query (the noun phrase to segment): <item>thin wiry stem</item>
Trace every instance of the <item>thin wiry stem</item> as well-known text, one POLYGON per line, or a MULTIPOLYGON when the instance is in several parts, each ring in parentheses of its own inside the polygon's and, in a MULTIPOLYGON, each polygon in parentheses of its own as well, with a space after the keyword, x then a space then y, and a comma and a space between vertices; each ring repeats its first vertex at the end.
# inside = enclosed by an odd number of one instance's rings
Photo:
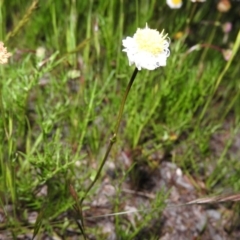
POLYGON ((85 192, 85 193, 80 202, 82 204, 87 195, 92 188, 93 187, 100 176, 102 169, 105 164, 106 161, 113 146, 117 139, 117 133, 118 133, 122 117, 125 104, 129 93, 133 83, 135 79, 138 72, 138 70, 136 67, 135 69, 128 84, 127 88, 123 97, 121 103, 119 110, 115 128, 112 136, 110 139, 109 144, 106 151, 105 155, 100 164, 100 166, 97 171, 97 173, 94 179, 89 186, 85 192))

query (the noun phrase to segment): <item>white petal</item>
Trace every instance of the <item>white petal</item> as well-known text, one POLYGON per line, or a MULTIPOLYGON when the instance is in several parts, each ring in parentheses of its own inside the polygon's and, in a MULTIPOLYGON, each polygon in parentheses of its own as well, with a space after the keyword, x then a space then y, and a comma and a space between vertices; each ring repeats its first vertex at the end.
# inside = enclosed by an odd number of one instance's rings
POLYGON ((167 0, 166 2, 169 7, 173 9, 177 9, 181 7, 182 5, 182 1, 181 1, 177 4, 175 3, 171 0, 167 0))
POLYGON ((129 48, 134 47, 136 44, 134 39, 130 37, 128 37, 124 40, 122 40, 123 44, 124 47, 129 48))

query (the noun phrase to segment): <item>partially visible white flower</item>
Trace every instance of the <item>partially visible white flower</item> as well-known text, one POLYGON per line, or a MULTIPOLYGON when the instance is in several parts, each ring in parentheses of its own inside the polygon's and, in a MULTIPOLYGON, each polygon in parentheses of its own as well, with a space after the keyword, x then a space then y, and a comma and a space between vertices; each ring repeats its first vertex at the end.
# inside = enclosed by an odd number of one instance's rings
POLYGON ((223 12, 224 13, 229 11, 231 7, 231 4, 229 0, 220 0, 217 5, 217 8, 219 12, 223 12))
POLYGON ((5 64, 8 62, 8 58, 13 54, 7 52, 7 48, 5 47, 4 46, 3 42, 0 42, 0 64, 5 64))
POLYGON ((46 50, 45 47, 40 46, 40 48, 39 46, 36 50, 36 57, 39 59, 37 60, 41 60, 40 61, 44 59, 46 54, 46 50))
POLYGON ((222 52, 223 56, 226 61, 229 61, 232 55, 232 50, 230 49, 223 49, 222 52))
POLYGON ((123 51, 127 53, 130 65, 134 64, 139 70, 144 69, 153 70, 161 66, 166 66, 166 62, 167 58, 170 54, 169 45, 171 40, 167 36, 167 34, 164 35, 164 29, 160 34, 157 30, 149 29, 146 23, 146 27, 143 29, 138 29, 136 33, 135 33, 133 37, 128 37, 122 41, 124 47, 123 51))
POLYGON ((173 9, 177 9, 181 7, 182 5, 182 0, 166 0, 167 5, 171 8, 173 9))
POLYGON ((190 0, 193 2, 205 2, 207 0, 190 0))

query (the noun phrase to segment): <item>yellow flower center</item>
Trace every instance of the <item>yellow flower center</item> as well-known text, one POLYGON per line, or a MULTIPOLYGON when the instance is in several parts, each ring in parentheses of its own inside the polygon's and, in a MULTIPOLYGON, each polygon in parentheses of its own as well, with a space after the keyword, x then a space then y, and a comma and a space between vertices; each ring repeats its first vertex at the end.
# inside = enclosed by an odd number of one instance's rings
POLYGON ((174 5, 178 5, 178 4, 182 3, 182 0, 172 0, 172 2, 174 5))
POLYGON ((138 29, 136 33, 134 35, 134 39, 135 39, 139 49, 140 50, 152 53, 153 55, 157 55, 163 51, 164 47, 164 42, 167 36, 167 33, 165 36, 163 35, 164 29, 160 34, 157 30, 149 29, 146 25, 146 28, 144 29, 138 29))

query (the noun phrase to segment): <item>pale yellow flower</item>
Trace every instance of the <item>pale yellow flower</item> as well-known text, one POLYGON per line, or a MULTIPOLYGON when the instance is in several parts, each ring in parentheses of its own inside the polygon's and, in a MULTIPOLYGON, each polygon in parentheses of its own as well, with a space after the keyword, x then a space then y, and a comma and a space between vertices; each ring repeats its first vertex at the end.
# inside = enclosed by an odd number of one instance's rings
POLYGON ((224 13, 229 11, 231 7, 231 4, 229 0, 222 0, 218 2, 217 7, 217 8, 219 12, 223 12, 224 13))
POLYGON ((3 42, 0 42, 0 64, 6 64, 8 61, 8 59, 11 55, 12 54, 7 52, 7 48, 5 47, 4 46, 3 42))
POLYGON ((153 70, 161 66, 166 66, 166 62, 167 58, 170 54, 169 45, 171 40, 167 36, 167 34, 164 34, 164 29, 160 34, 157 30, 149 29, 146 23, 146 27, 143 29, 138 29, 136 33, 135 33, 133 37, 128 37, 122 41, 124 47, 123 51, 127 53, 130 65, 134 64, 139 70, 144 69, 153 70))
POLYGON ((174 9, 180 8, 182 5, 182 0, 166 0, 167 5, 171 8, 174 9))

